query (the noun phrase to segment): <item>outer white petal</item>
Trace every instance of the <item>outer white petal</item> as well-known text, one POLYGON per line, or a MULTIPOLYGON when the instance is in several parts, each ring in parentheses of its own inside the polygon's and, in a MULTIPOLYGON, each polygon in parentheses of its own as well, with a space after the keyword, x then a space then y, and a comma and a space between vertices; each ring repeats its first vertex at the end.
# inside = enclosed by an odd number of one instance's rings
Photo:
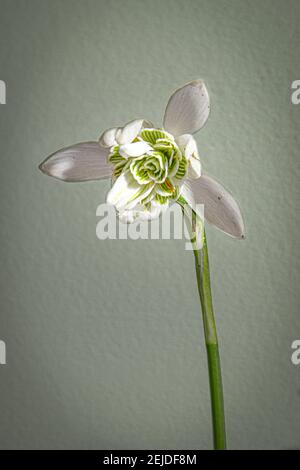
POLYGON ((196 157, 191 156, 189 163, 188 172, 188 177, 190 177, 192 179, 198 179, 201 175, 201 164, 199 158, 194 158, 196 157))
POLYGON ((139 211, 133 210, 122 209, 118 211, 118 216, 119 218, 122 223, 132 223, 139 220, 139 211))
MULTIPOLYGON (((192 135, 190 134, 182 134, 175 139, 178 146, 182 153, 185 153, 187 146, 190 140, 193 139, 192 135)), ((186 158, 188 158, 187 155, 186 158)))
POLYGON ((100 145, 106 148, 109 148, 116 145, 121 145, 125 144, 130 143, 137 137, 142 128, 149 127, 154 127, 150 121, 143 119, 138 119, 129 122, 123 127, 116 127, 108 129, 102 133, 99 139, 100 145))
POLYGON ((44 173, 58 179, 69 182, 76 182, 101 179, 111 177, 113 169, 112 165, 107 162, 108 150, 101 147, 98 142, 84 142, 60 150, 51 155, 44 161, 40 164, 39 169, 44 173))
POLYGON ((120 128, 117 128, 115 136, 116 144, 120 143, 119 142, 119 139, 122 133, 122 127, 118 127, 120 128))
POLYGON ((99 139, 99 141, 100 145, 106 148, 109 148, 115 145, 117 145, 116 136, 116 135, 120 130, 119 128, 115 127, 113 128, 107 129, 107 130, 103 132, 99 139))
POLYGON ((138 119, 130 122, 123 127, 120 132, 116 139, 118 143, 118 144, 122 145, 124 144, 131 143, 138 135, 142 129, 142 128, 147 127, 151 127, 152 125, 150 122, 144 119, 138 119))
POLYGON ((204 204, 204 216, 207 221, 231 236, 240 239, 245 238, 245 229, 243 220, 239 206, 233 197, 223 186, 208 175, 203 175, 197 180, 186 180, 183 186, 181 193, 182 196, 193 209, 197 210, 195 204, 204 204))
POLYGON ((180 149, 184 154, 186 158, 189 162, 188 171, 188 177, 195 179, 199 178, 201 175, 201 164, 199 156, 196 142, 192 135, 188 134, 184 134, 175 139, 180 149))
POLYGON ((116 180, 107 195, 107 203, 115 205, 118 210, 122 208, 131 209, 139 203, 141 199, 145 197, 151 192, 153 185, 149 187, 139 185, 133 177, 130 171, 125 171, 127 172, 121 174, 116 180))
POLYGON ((192 155, 196 157, 198 157, 198 151, 196 142, 192 135, 188 134, 183 134, 176 138, 176 142, 178 145, 181 151, 185 156, 188 161, 192 155))
POLYGON ((140 142, 136 142, 123 145, 119 147, 119 154, 125 158, 132 157, 138 157, 143 155, 149 151, 153 149, 152 148, 147 142, 141 141, 140 142))
POLYGON ((169 205, 169 201, 167 201, 163 204, 161 204, 155 201, 152 201, 150 207, 150 208, 147 212, 144 217, 147 218, 144 220, 153 220, 157 218, 168 209, 169 205))
POLYGON ((106 201, 110 204, 115 205, 118 209, 126 205, 129 200, 137 194, 140 190, 140 186, 134 179, 129 171, 121 174, 116 180, 107 195, 106 201))
POLYGON ((164 119, 164 128, 175 136, 187 133, 194 133, 203 127, 208 118, 210 109, 208 92, 204 83, 202 80, 195 80, 178 89, 171 95, 166 108, 164 119))
POLYGON ((150 209, 145 208, 142 204, 137 204, 134 208, 130 210, 126 209, 121 209, 118 214, 120 220, 124 223, 131 223, 141 221, 149 221, 158 218, 162 212, 164 212, 168 207, 168 203, 162 205, 153 201, 150 206, 150 209))

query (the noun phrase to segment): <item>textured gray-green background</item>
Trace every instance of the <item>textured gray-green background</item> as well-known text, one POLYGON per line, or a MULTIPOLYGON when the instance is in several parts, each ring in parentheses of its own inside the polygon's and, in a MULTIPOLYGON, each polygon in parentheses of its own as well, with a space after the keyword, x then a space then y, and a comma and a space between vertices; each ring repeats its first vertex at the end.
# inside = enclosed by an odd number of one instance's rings
POLYGON ((105 199, 109 181, 70 185, 45 177, 36 169, 40 161, 57 149, 76 142, 97 139, 104 128, 145 116, 159 126, 170 91, 187 81, 200 77, 206 80, 211 96, 212 110, 209 122, 196 138, 204 167, 234 193, 244 212, 248 239, 238 243, 209 226, 208 233, 215 305, 222 355, 229 447, 234 448, 295 448, 300 446, 300 366, 291 365, 291 342, 300 337, 299 299, 299 181, 300 107, 291 103, 291 82, 300 78, 299 52, 300 30, 300 1, 193 0, 32 1, 0 0, 0 78, 7 82, 7 104, 0 107, 1 305, 0 337, 7 345, 7 366, 0 366, 0 448, 211 448, 210 411, 205 350, 191 253, 184 250, 184 241, 99 241, 95 234, 97 205, 105 199))

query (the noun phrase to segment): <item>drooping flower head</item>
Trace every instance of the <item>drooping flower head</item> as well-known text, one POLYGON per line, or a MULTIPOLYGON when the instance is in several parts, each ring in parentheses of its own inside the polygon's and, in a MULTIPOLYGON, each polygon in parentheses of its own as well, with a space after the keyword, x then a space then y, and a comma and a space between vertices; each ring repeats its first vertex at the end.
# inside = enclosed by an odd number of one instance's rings
POLYGON ((115 206, 121 220, 129 222, 155 218, 171 204, 181 199, 197 211, 196 204, 204 204, 205 218, 223 231, 236 238, 244 238, 244 225, 238 204, 228 192, 211 177, 201 174, 201 166, 196 142, 192 135, 202 127, 207 120, 210 108, 208 92, 202 80, 195 80, 176 90, 170 97, 166 109, 162 128, 157 128, 146 119, 138 119, 130 122, 123 127, 114 127, 103 132, 98 142, 88 142, 76 145, 60 150, 49 157, 40 165, 40 169, 46 174, 65 181, 85 181, 112 177, 112 186, 107 196, 107 202, 115 206))

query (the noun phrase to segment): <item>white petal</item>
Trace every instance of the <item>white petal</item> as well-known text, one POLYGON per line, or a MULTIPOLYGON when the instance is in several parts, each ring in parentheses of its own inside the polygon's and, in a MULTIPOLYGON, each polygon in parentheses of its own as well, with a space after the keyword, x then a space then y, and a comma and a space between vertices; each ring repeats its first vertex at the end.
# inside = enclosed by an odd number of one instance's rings
POLYGON ((118 128, 117 128, 115 136, 116 144, 119 144, 119 139, 122 133, 122 129, 124 128, 120 127, 118 128))
POLYGON ((120 155, 124 157, 124 158, 133 157, 138 157, 143 155, 149 151, 153 148, 147 143, 143 141, 139 141, 141 142, 136 142, 127 144, 120 146, 119 151, 120 155))
POLYGON ((143 186, 139 185, 133 177, 130 171, 127 171, 119 176, 114 183, 107 196, 107 203, 115 205, 117 209, 124 208, 131 209, 140 202, 140 200, 147 196, 151 191, 154 185, 145 185, 143 186))
POLYGON ((118 216, 121 222, 124 223, 132 223, 138 220, 139 218, 139 211, 133 210, 122 209, 118 211, 118 216))
POLYGON ((198 155, 198 151, 196 142, 192 135, 188 134, 183 134, 176 138, 176 142, 178 145, 181 151, 185 156, 188 161, 193 153, 197 157, 198 155))
POLYGON ((111 177, 113 169, 112 165, 107 162, 108 150, 101 147, 98 142, 84 142, 59 150, 46 159, 39 167, 41 171, 48 175, 61 180, 69 182, 75 182, 101 179, 111 177))
POLYGON ((159 217, 161 213, 168 209, 168 203, 162 205, 153 201, 151 204, 149 209, 144 206, 138 203, 134 208, 130 210, 126 209, 121 209, 118 213, 119 219, 124 223, 131 223, 141 221, 148 221, 153 220, 159 217))
POLYGON ((169 99, 166 109, 164 119, 164 128, 175 136, 187 133, 193 133, 203 127, 209 115, 209 97, 208 92, 204 83, 202 80, 196 80, 188 83, 174 92, 169 99))
POLYGON ((126 204, 130 198, 136 195, 140 189, 140 185, 136 182, 129 171, 123 173, 117 178, 109 192, 108 192, 106 201, 110 204, 114 205, 118 208, 126 205, 126 204))
POLYGON ((151 122, 147 120, 143 119, 138 119, 129 122, 123 127, 116 127, 108 129, 102 133, 99 139, 100 145, 106 148, 109 148, 116 145, 121 145, 125 144, 130 143, 137 137, 142 128, 147 127, 151 127, 153 126, 151 122))
POLYGON ((107 129, 107 130, 103 132, 99 139, 99 141, 100 145, 106 148, 109 148, 115 145, 117 145, 116 136, 116 135, 119 130, 119 128, 115 127, 113 128, 107 129))
POLYGON ((130 122, 124 126, 121 130, 120 134, 119 134, 116 139, 119 145, 130 143, 136 138, 144 126, 148 127, 152 125, 149 121, 142 119, 138 119, 130 122))
POLYGON ((198 152, 197 144, 193 136, 189 134, 184 134, 177 137, 176 141, 181 151, 185 156, 189 163, 188 170, 188 177, 194 179, 198 179, 201 175, 201 164, 198 152))
POLYGON ((189 162, 188 171, 188 177, 195 179, 199 178, 201 175, 201 164, 199 156, 196 142, 192 135, 188 134, 184 134, 175 139, 181 151, 189 162))
POLYGON ((198 179, 201 175, 201 163, 199 158, 192 156, 191 157, 189 161, 188 172, 187 174, 189 178, 194 179, 198 179))
POLYGON ((146 214, 144 216, 146 221, 147 220, 153 220, 157 218, 168 209, 169 205, 169 201, 167 201, 163 204, 161 204, 155 201, 151 201, 150 208, 151 209, 148 209, 146 214))
POLYGON ((181 194, 188 204, 197 212, 196 204, 204 204, 204 215, 206 220, 221 230, 235 238, 245 238, 245 231, 244 224, 240 209, 237 203, 233 197, 223 186, 208 175, 203 175, 197 180, 186 180, 182 189, 181 194))
MULTIPOLYGON (((194 139, 193 138, 191 134, 183 134, 179 136, 175 139, 175 140, 178 146, 182 153, 185 153, 188 142, 189 144, 190 139, 194 139)), ((186 158, 188 159, 187 155, 186 158)))

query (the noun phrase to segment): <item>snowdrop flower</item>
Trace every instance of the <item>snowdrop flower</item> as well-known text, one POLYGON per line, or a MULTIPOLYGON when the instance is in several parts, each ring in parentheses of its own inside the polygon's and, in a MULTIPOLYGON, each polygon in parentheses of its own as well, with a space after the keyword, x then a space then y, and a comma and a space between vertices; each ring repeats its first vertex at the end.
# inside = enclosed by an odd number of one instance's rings
POLYGON ((171 95, 166 108, 162 128, 156 128, 148 121, 144 119, 133 120, 123 127, 114 127, 103 132, 98 142, 81 143, 58 151, 46 159, 39 168, 48 175, 64 181, 73 182, 112 178, 112 186, 107 196, 107 202, 115 206, 122 221, 132 222, 138 220, 148 220, 158 217, 171 203, 184 201, 197 211, 197 204, 204 204, 205 219, 234 238, 244 238, 244 224, 238 204, 223 186, 208 175, 201 173, 201 165, 196 142, 192 135, 204 126, 208 118, 210 109, 208 92, 202 80, 195 80, 178 89, 171 95))
POLYGON ((226 449, 225 419, 220 360, 217 333, 214 316, 211 290, 207 244, 200 205, 204 204, 204 216, 206 220, 231 236, 239 239, 244 238, 244 224, 238 204, 226 189, 211 177, 202 173, 200 160, 196 142, 192 134, 203 127, 209 116, 209 96, 203 81, 195 80, 176 90, 168 100, 162 128, 156 128, 146 119, 138 119, 130 122, 123 127, 114 127, 103 132, 98 142, 80 143, 58 151, 46 159, 40 166, 41 171, 57 179, 72 182, 111 178, 112 186, 107 195, 107 202, 115 206, 121 220, 131 223, 137 220, 150 220, 158 217, 171 204, 177 202, 186 209, 190 238, 193 244, 199 299, 201 303, 208 362, 214 444, 214 449, 226 449), (202 243, 200 247, 196 243, 199 239, 202 243))

